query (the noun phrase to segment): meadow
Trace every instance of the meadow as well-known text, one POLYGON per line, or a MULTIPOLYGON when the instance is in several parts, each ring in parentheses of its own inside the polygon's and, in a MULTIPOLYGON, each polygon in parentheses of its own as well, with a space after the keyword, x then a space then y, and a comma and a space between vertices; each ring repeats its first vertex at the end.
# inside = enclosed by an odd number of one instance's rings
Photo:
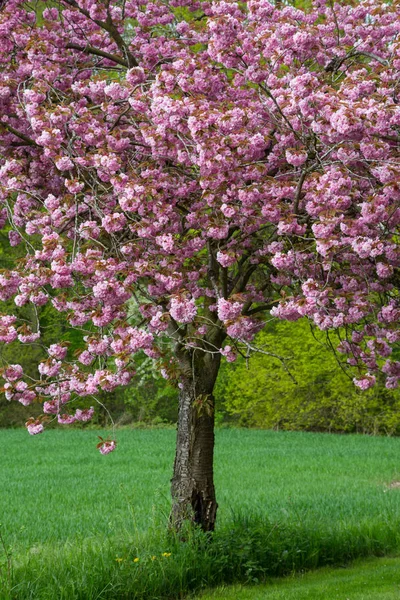
POLYGON ((112 454, 102 457, 95 449, 97 431, 89 430, 51 430, 40 436, 30 437, 22 430, 0 430, 2 453, 0 475, 0 523, 6 548, 0 549, 0 599, 25 600, 98 600, 182 598, 203 588, 228 583, 258 583, 266 578, 301 572, 325 565, 342 565, 358 557, 386 555, 400 551, 400 489, 395 485, 400 479, 400 438, 228 429, 218 430, 216 436, 216 483, 219 506, 217 531, 212 542, 199 532, 188 530, 183 543, 167 532, 169 505, 169 481, 172 471, 175 437, 173 429, 129 430, 118 431, 118 449, 112 454), (11 552, 11 569, 8 575, 5 549, 11 552))
POLYGON ((345 600, 398 600, 400 596, 400 581, 399 577, 400 557, 384 557, 358 561, 345 568, 322 568, 316 571, 268 581, 267 584, 250 586, 236 585, 227 587, 223 586, 201 595, 201 600, 345 600))

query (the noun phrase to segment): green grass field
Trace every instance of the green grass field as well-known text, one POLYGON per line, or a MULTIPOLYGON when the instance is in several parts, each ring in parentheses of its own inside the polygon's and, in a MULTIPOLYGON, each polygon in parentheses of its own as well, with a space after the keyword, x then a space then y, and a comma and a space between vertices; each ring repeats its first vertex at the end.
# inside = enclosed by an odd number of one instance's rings
POLYGON ((369 559, 357 564, 353 564, 349 567, 331 569, 323 568, 318 571, 272 581, 260 586, 245 587, 240 585, 224 587, 202 594, 198 600, 319 600, 323 599, 332 600, 400 600, 400 558, 387 558, 369 559))
POLYGON ((400 550, 400 490, 389 484, 400 479, 400 439, 241 430, 221 430, 217 432, 216 455, 216 482, 219 505, 218 530, 211 545, 198 533, 189 532, 183 544, 165 534, 169 505, 169 481, 172 469, 175 435, 173 430, 123 430, 118 433, 118 450, 109 456, 101 456, 95 449, 96 435, 94 431, 54 430, 33 438, 19 430, 0 430, 2 453, 0 476, 0 512, 1 530, 13 553, 11 584, 5 575, 4 554, 0 556, 2 588, 0 599, 37 600, 77 600, 178 598, 207 586, 236 582, 251 583, 324 565, 341 565, 359 556, 383 555, 400 550))

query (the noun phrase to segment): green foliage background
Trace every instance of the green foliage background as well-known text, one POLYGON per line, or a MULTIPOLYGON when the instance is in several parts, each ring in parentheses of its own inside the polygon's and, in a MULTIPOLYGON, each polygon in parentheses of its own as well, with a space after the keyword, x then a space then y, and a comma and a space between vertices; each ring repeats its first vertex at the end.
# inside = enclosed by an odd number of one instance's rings
POLYGON ((257 346, 286 359, 285 363, 291 374, 286 372, 279 359, 261 354, 254 354, 247 363, 243 358, 232 365, 224 365, 222 375, 217 384, 216 393, 221 409, 241 426, 292 430, 313 430, 394 434, 400 432, 400 394, 398 390, 388 390, 381 384, 366 392, 359 391, 354 385, 350 376, 342 367, 326 340, 325 334, 312 332, 308 322, 304 320, 294 323, 273 321, 257 337, 257 346))

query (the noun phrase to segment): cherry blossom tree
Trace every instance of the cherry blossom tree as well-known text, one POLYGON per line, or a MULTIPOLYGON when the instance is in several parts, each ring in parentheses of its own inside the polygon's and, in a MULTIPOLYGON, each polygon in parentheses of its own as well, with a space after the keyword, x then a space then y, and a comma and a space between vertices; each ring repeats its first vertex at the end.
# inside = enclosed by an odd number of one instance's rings
MULTIPOLYGON (((221 360, 230 361, 255 349, 253 338, 269 318, 293 320, 306 316, 323 330, 339 329, 342 338, 339 348, 360 389, 373 386, 377 371, 384 371, 388 388, 398 385, 400 365, 392 351, 400 339, 398 282, 399 252, 400 5, 397 1, 362 0, 346 4, 315 0, 304 10, 266 0, 197 2, 193 0, 61 0, 33 6, 22 0, 8 0, 0 5, 0 186, 1 226, 9 232, 10 245, 21 247, 20 259, 0 276, 0 300, 16 308, 0 315, 0 342, 41 344, 41 313, 45 304, 65 315, 70 326, 82 332, 82 348, 75 356, 61 339, 49 345, 35 381, 25 376, 20 365, 2 365, 6 398, 28 405, 39 400, 47 417, 26 422, 30 434, 41 434, 49 417, 64 424, 91 419, 93 408, 71 410, 74 400, 85 396, 93 407, 100 391, 111 391, 132 381, 135 353, 145 352, 180 390, 176 455, 172 483, 172 520, 177 526, 188 516, 208 531, 214 528, 217 507, 213 478, 214 412, 213 390, 221 360), (32 320, 24 320, 24 305, 33 307, 32 320)), ((115 441, 107 438, 97 446, 103 455, 115 450, 115 441)))

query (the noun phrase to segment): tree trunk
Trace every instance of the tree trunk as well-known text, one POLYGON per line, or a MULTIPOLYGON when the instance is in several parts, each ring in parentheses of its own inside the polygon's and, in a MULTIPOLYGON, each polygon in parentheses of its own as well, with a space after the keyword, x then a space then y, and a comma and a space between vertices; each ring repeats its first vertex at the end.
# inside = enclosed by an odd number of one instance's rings
POLYGON ((198 525, 205 531, 214 531, 217 507, 214 485, 213 474, 214 432, 214 402, 213 391, 220 364, 220 355, 212 355, 208 354, 186 368, 179 395, 179 410, 175 461, 171 489, 173 501, 171 516, 171 524, 178 531, 185 520, 190 520, 198 525))

